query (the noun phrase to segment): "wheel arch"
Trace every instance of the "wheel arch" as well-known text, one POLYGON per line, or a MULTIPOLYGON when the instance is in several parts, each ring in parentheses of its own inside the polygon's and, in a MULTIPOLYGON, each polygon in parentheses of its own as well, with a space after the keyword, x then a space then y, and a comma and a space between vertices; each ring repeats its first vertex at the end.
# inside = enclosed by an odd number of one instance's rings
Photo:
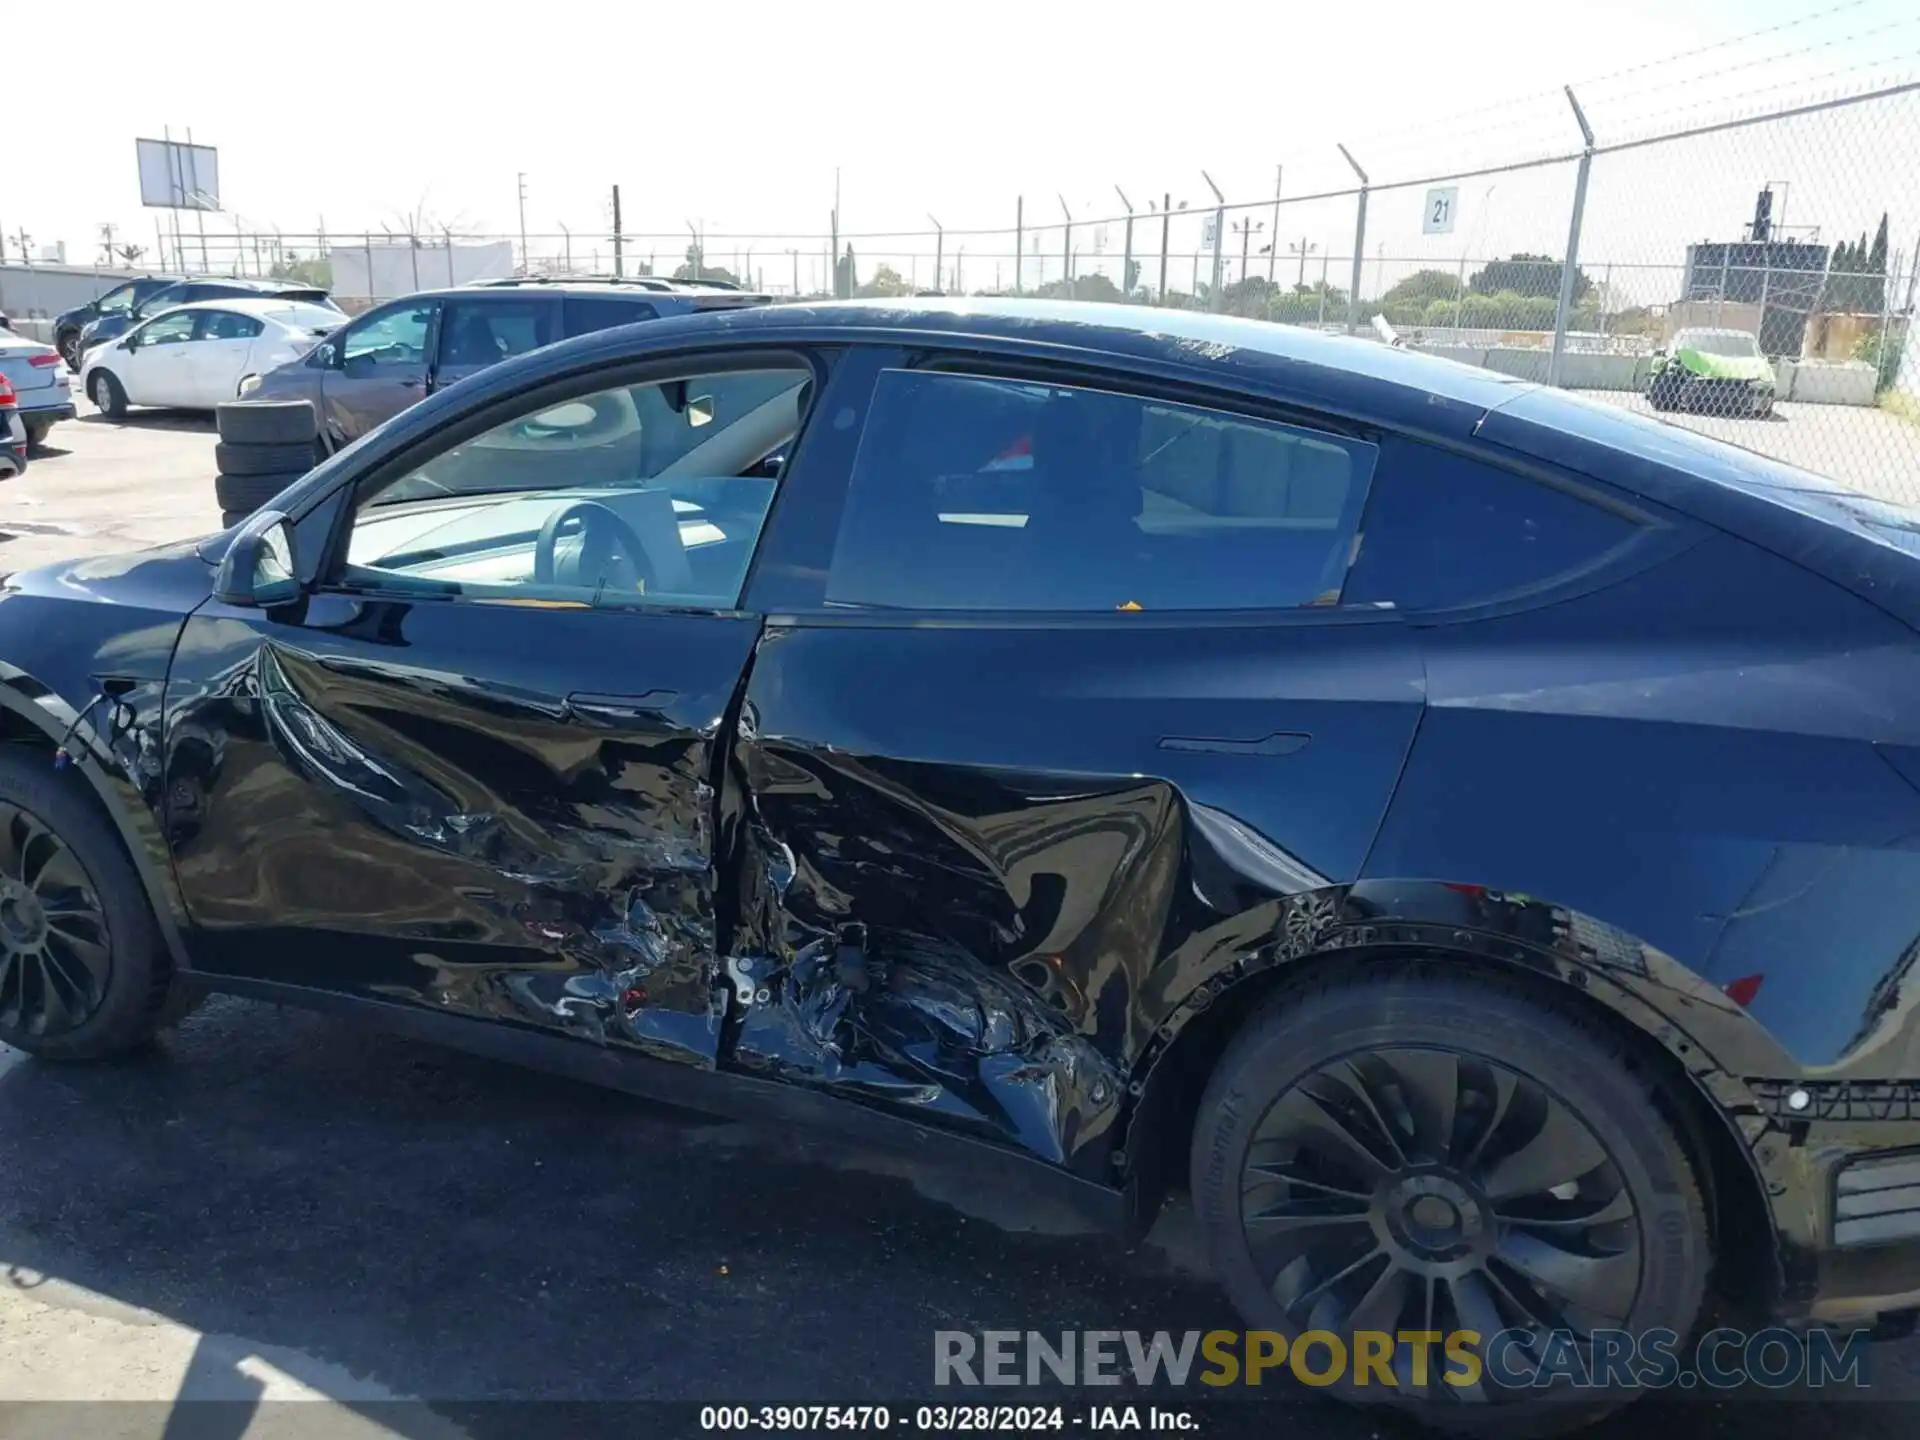
POLYGON ((52 767, 63 747, 72 761, 66 768, 80 778, 88 795, 109 821, 139 879, 177 975, 192 970, 183 935, 184 918, 157 814, 144 802, 140 789, 128 775, 101 763, 99 755, 112 753, 87 716, 78 714, 59 694, 12 667, 0 667, 5 673, 0 688, 0 743, 22 745, 43 753, 52 767))
POLYGON ((1155 1029, 1131 1075, 1117 1159, 1135 1230, 1145 1230, 1170 1191, 1184 1188, 1187 1151, 1205 1084, 1236 1033, 1277 997, 1380 965, 1517 987, 1540 1003, 1592 1021, 1617 1036, 1656 1076, 1706 1193, 1723 1278, 1758 1282, 1734 1297, 1768 1304, 1788 1288, 1788 1262, 1768 1196, 1780 1188, 1768 1162, 1782 1149, 1764 1142, 1772 1131, 1744 1076, 1791 1073, 1778 1068, 1752 1068, 1751 1056, 1785 1053, 1728 998, 1670 958, 1613 928, 1530 897, 1510 897, 1478 887, 1363 883, 1290 897, 1275 940, 1232 955, 1192 986, 1155 1029), (1487 925, 1489 908, 1520 907, 1520 920, 1552 925, 1487 925), (1442 920, 1433 910, 1477 908, 1479 925, 1442 920), (1725 1036, 1748 1030, 1737 1056, 1723 1056, 1725 1036), (1462 903, 1434 902, 1434 889, 1462 903))

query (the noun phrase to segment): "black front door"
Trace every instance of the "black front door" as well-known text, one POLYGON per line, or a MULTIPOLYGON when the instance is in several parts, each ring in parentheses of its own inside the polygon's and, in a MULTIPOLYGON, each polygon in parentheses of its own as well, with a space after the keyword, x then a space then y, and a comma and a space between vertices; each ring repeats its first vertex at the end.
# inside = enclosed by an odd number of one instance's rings
POLYGON ((170 829, 203 969, 553 1028, 686 1058, 711 1060, 719 1033, 712 1015, 714 927, 710 780, 718 719, 726 713, 760 627, 753 619, 315 596, 297 624, 209 605, 190 620, 171 675, 170 829))
POLYGON ((749 563, 783 474, 767 457, 791 454, 818 373, 810 361, 788 354, 730 369, 679 368, 664 379, 617 384, 585 378, 557 391, 497 402, 388 459, 371 450, 323 574, 302 600, 271 611, 209 603, 187 622, 169 679, 168 825, 199 966, 213 972, 551 1029, 704 1064, 716 1058, 724 1009, 716 927, 715 827, 719 753, 762 623, 738 608, 749 563))

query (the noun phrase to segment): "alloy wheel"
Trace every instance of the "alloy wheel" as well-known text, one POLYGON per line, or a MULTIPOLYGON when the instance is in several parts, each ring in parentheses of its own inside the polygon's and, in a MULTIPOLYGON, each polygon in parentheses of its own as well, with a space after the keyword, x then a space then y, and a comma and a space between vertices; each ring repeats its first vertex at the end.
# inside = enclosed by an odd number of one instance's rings
POLYGON ((104 996, 111 969, 110 942, 105 912, 91 880, 70 847, 39 817, 14 804, 0 800, 0 1036, 10 1031, 42 1036, 75 1030, 94 1014, 104 996))
MULTIPOLYGON (((1350 1336, 1356 1331, 1477 1331, 1484 1342, 1500 1331, 1531 1331, 1532 1340, 1506 1348, 1505 1364, 1518 1372, 1535 1365, 1549 1330, 1587 1336, 1597 1328, 1625 1326, 1639 1290, 1642 1240, 1636 1207, 1612 1159, 1588 1125, 1561 1099, 1519 1072, 1476 1055, 1432 1048, 1385 1048, 1346 1055, 1305 1074, 1274 1102, 1254 1129, 1240 1179, 1241 1224, 1259 1276, 1294 1325, 1350 1336)), ((1437 1355, 1426 1388, 1469 1401, 1493 1399, 1496 1387, 1437 1384, 1437 1355)), ((1413 1390, 1411 1353, 1395 1346, 1396 1377, 1403 1389, 1413 1390)))

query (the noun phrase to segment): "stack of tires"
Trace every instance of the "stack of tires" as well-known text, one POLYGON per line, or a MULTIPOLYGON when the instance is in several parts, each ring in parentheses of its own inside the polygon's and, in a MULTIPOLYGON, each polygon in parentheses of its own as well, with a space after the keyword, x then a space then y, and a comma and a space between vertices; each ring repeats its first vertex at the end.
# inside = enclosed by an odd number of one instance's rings
POLYGON ((318 444, 317 418, 311 403, 300 401, 223 404, 217 407, 216 497, 221 508, 223 526, 238 523, 302 477, 323 455, 318 444))

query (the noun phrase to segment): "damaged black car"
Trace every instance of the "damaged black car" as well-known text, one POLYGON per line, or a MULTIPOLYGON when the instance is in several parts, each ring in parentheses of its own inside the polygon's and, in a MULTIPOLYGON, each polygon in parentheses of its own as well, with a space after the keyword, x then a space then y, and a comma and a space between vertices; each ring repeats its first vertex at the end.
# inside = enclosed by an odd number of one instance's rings
MULTIPOLYGON (((1505 1386, 1392 1365, 1393 1384, 1342 1388, 1464 1421, 1530 1400, 1553 1337, 1690 1331, 1722 1303, 1799 1327, 1906 1325, 1920 1301, 1920 800, 1920 539, 1914 516, 1740 450, 1509 379, 1349 338, 1197 314, 1037 301, 920 301, 733 310, 608 331, 522 355, 434 396, 327 461, 238 527, 199 543, 11 575, 0 599, 0 1040, 50 1061, 99 1060, 145 1042, 211 991, 346 1011, 402 1032, 691 1106, 947 1152, 987 1183, 1048 1186, 1124 1231, 1190 1191, 1220 1281, 1252 1329, 1507 1335, 1505 1386)), ((1565 1424, 1632 1393, 1583 1391, 1540 1423, 1565 1424)))

